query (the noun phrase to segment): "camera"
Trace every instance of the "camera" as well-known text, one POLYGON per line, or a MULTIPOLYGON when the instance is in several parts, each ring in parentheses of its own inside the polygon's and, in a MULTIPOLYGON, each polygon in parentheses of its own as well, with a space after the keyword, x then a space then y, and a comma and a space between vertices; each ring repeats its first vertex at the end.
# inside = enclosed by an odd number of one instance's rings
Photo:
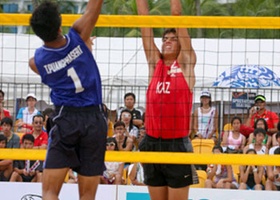
POLYGON ((260 108, 259 107, 259 106, 256 106, 254 107, 257 112, 260 108))

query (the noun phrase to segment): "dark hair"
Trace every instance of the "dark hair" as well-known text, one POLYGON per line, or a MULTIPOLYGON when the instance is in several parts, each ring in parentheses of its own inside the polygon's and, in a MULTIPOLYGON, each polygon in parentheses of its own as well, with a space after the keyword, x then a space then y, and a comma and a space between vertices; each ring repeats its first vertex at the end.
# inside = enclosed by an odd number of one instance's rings
POLYGON ((46 108, 42 113, 43 117, 45 118, 46 116, 50 117, 54 112, 54 109, 50 108, 46 108))
POLYGON ((280 147, 279 147, 274 150, 274 154, 280 154, 280 147))
POLYGON ((33 144, 35 140, 35 139, 33 135, 31 134, 24 134, 22 138, 22 142, 23 144, 24 140, 27 140, 32 142, 33 144))
POLYGON ((37 114, 33 116, 32 121, 33 122, 35 121, 33 120, 37 117, 39 117, 43 119, 44 122, 45 118, 42 114, 37 114))
POLYGON ((12 119, 8 117, 4 117, 1 121, 1 127, 3 124, 7 124, 11 126, 12 128, 13 124, 13 120, 12 119))
MULTIPOLYGON (((210 99, 209 102, 209 106, 212 107, 212 104, 211 97, 207 97, 210 99)), ((204 106, 203 105, 202 101, 201 103, 200 101, 200 107, 204 106)))
POLYGON ((0 134, 0 143, 1 141, 5 141, 6 144, 7 142, 7 138, 4 136, 6 135, 0 134))
POLYGON ((262 128, 258 128, 254 130, 254 135, 256 138, 256 135, 260 133, 264 135, 265 137, 266 135, 266 131, 262 128))
POLYGON ((116 138, 112 137, 108 137, 107 139, 107 143, 111 143, 111 142, 115 143, 115 147, 114 150, 119 150, 118 147, 117 143, 116 138))
POLYGON ((222 153, 223 153, 223 149, 220 145, 216 145, 212 148, 212 152, 215 152, 213 151, 217 149, 222 153))
POLYGON ((0 88, 0 92, 4 98, 5 94, 0 88))
POLYGON ((126 109, 123 109, 121 112, 119 121, 121 121, 122 113, 126 112, 129 113, 130 113, 131 117, 131 119, 129 123, 129 132, 133 127, 133 114, 130 110, 126 109))
POLYGON ((267 123, 264 118, 259 118, 255 121, 254 126, 254 127, 252 128, 257 129, 257 124, 260 120, 261 121, 263 122, 265 127, 264 129, 267 133, 268 127, 267 123))
POLYGON ((114 125, 114 130, 116 127, 123 126, 125 129, 125 125, 124 122, 120 121, 117 121, 114 125))
POLYGON ((277 125, 277 130, 280 131, 280 120, 277 125))
POLYGON ((136 101, 136 97, 134 93, 130 92, 128 93, 126 93, 124 97, 125 100, 128 96, 132 96, 134 100, 135 101, 136 101))
POLYGON ((251 152, 254 152, 256 155, 257 153, 255 149, 249 149, 251 148, 247 149, 247 151, 245 153, 247 154, 251 152))
POLYGON ((162 41, 164 39, 165 35, 169 33, 173 33, 176 34, 177 33, 175 28, 167 28, 169 29, 165 29, 162 35, 162 41))
POLYGON ((61 25, 61 16, 59 10, 58 5, 50 1, 43 1, 34 11, 30 19, 30 24, 33 30, 37 36, 41 38, 44 42, 50 42, 56 40, 58 36, 58 32, 61 25))
POLYGON ((242 121, 240 117, 238 116, 234 116, 231 120, 231 126, 233 124, 234 120, 239 120, 242 125, 242 121))

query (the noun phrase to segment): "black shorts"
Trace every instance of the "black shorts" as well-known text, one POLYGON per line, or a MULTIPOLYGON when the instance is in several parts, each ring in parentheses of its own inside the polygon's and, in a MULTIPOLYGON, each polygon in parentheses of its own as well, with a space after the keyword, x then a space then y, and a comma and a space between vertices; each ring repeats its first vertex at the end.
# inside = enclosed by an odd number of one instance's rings
MULTIPOLYGON (((144 183, 149 186, 168 186, 172 188, 179 188, 198 183, 198 177, 195 169, 193 165, 185 164, 143 164, 144 174, 144 183)), ((157 139, 146 135, 144 139, 141 142, 139 146, 140 151, 169 152, 192 152, 192 146, 190 141, 188 137, 181 138, 175 139, 157 139)))
POLYGON ((32 180, 35 176, 36 175, 32 176, 26 176, 22 174, 21 177, 22 177, 22 181, 25 182, 31 182, 32 180))
POLYGON ((102 175, 104 170, 105 170, 104 159, 106 147, 107 127, 107 122, 101 106, 82 107, 83 108, 63 107, 56 108, 57 115, 53 119, 54 125, 50 132, 48 148, 46 159, 44 164, 44 168, 49 169, 56 169, 69 167, 81 175, 86 176, 91 176, 102 175))

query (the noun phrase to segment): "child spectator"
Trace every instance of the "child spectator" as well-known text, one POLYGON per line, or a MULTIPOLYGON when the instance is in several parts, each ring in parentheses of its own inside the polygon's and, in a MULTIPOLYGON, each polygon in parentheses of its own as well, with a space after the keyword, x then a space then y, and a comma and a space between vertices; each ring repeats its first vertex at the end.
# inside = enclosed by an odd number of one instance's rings
POLYGON ((4 135, 7 139, 6 149, 7 148, 19 148, 20 146, 20 137, 16 134, 12 132, 13 125, 13 121, 12 119, 8 117, 4 117, 1 121, 1 123, 2 131, 4 135))
MULTIPOLYGON (((23 161, 15 161, 14 164, 14 172, 13 172, 11 177, 10 182, 41 182, 41 176, 40 172, 42 167, 39 160, 27 160, 23 161)), ((29 134, 27 134, 23 136, 22 140, 23 144, 22 145, 24 149, 33 149, 34 143, 34 139, 33 135, 29 134)))
MULTIPOLYGON (((11 160, 0 160, 0 181, 9 181, 11 175, 13 170, 13 161, 11 160)), ((0 149, 5 148, 6 148, 7 140, 7 138, 2 134, 0 134, 0 149)))
MULTIPOLYGON (((207 168, 207 179, 205 182, 205 188, 211 188, 236 189, 238 188, 238 184, 234 177, 232 167, 229 165, 217 165, 210 164, 207 168)), ((223 150, 221 146, 214 146, 212 151, 213 151, 214 154, 219 154, 223 153, 223 150)))
MULTIPOLYGON (((101 183, 104 184, 121 184, 122 182, 122 178, 124 166, 124 163, 122 162, 105 162, 106 169, 101 177, 101 183)), ((106 150, 109 151, 118 151, 118 148, 116 139, 112 137, 108 138, 107 137, 106 150)))
MULTIPOLYGON (((262 166, 245 166, 241 165, 239 168, 240 174, 240 178, 241 182, 239 188, 239 189, 246 190, 244 189, 255 190, 261 190, 265 187, 262 184, 262 178, 264 174, 264 167, 262 166)), ((249 149, 244 153, 249 154, 257 154, 257 152, 253 149, 249 149)))

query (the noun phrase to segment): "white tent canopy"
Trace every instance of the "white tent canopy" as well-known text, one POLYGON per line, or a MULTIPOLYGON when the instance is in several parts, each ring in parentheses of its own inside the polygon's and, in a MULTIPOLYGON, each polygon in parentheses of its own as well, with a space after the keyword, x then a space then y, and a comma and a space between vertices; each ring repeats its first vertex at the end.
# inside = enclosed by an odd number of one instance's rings
MULTIPOLYGON (((192 42, 197 55, 197 64, 195 70, 197 79, 196 83, 196 87, 199 91, 202 87, 210 88, 213 82, 219 74, 228 68, 234 65, 245 64, 253 64, 265 66, 280 75, 280 40, 266 39, 267 40, 249 39, 193 39, 192 42)), ((93 53, 98 63, 102 79, 103 85, 147 86, 148 68, 143 50, 141 38, 107 38, 99 37, 94 42, 93 53)), ((40 83, 40 78, 29 69, 28 64, 28 59, 33 56, 35 49, 42 45, 42 41, 37 37, 33 35, 9 34, 1 34, 0 37, 0 79, 2 83, 40 83)), ((225 90, 222 92, 217 92, 213 94, 213 101, 226 101, 230 100, 231 95, 224 95, 225 90)), ((116 94, 108 90, 109 93, 105 93, 104 99, 113 99, 116 94)), ((199 102, 199 92, 195 92, 195 102, 199 102)), ((279 101, 278 97, 268 96, 271 101, 279 101)), ((159 38, 155 41, 160 48, 161 41, 159 38)))

